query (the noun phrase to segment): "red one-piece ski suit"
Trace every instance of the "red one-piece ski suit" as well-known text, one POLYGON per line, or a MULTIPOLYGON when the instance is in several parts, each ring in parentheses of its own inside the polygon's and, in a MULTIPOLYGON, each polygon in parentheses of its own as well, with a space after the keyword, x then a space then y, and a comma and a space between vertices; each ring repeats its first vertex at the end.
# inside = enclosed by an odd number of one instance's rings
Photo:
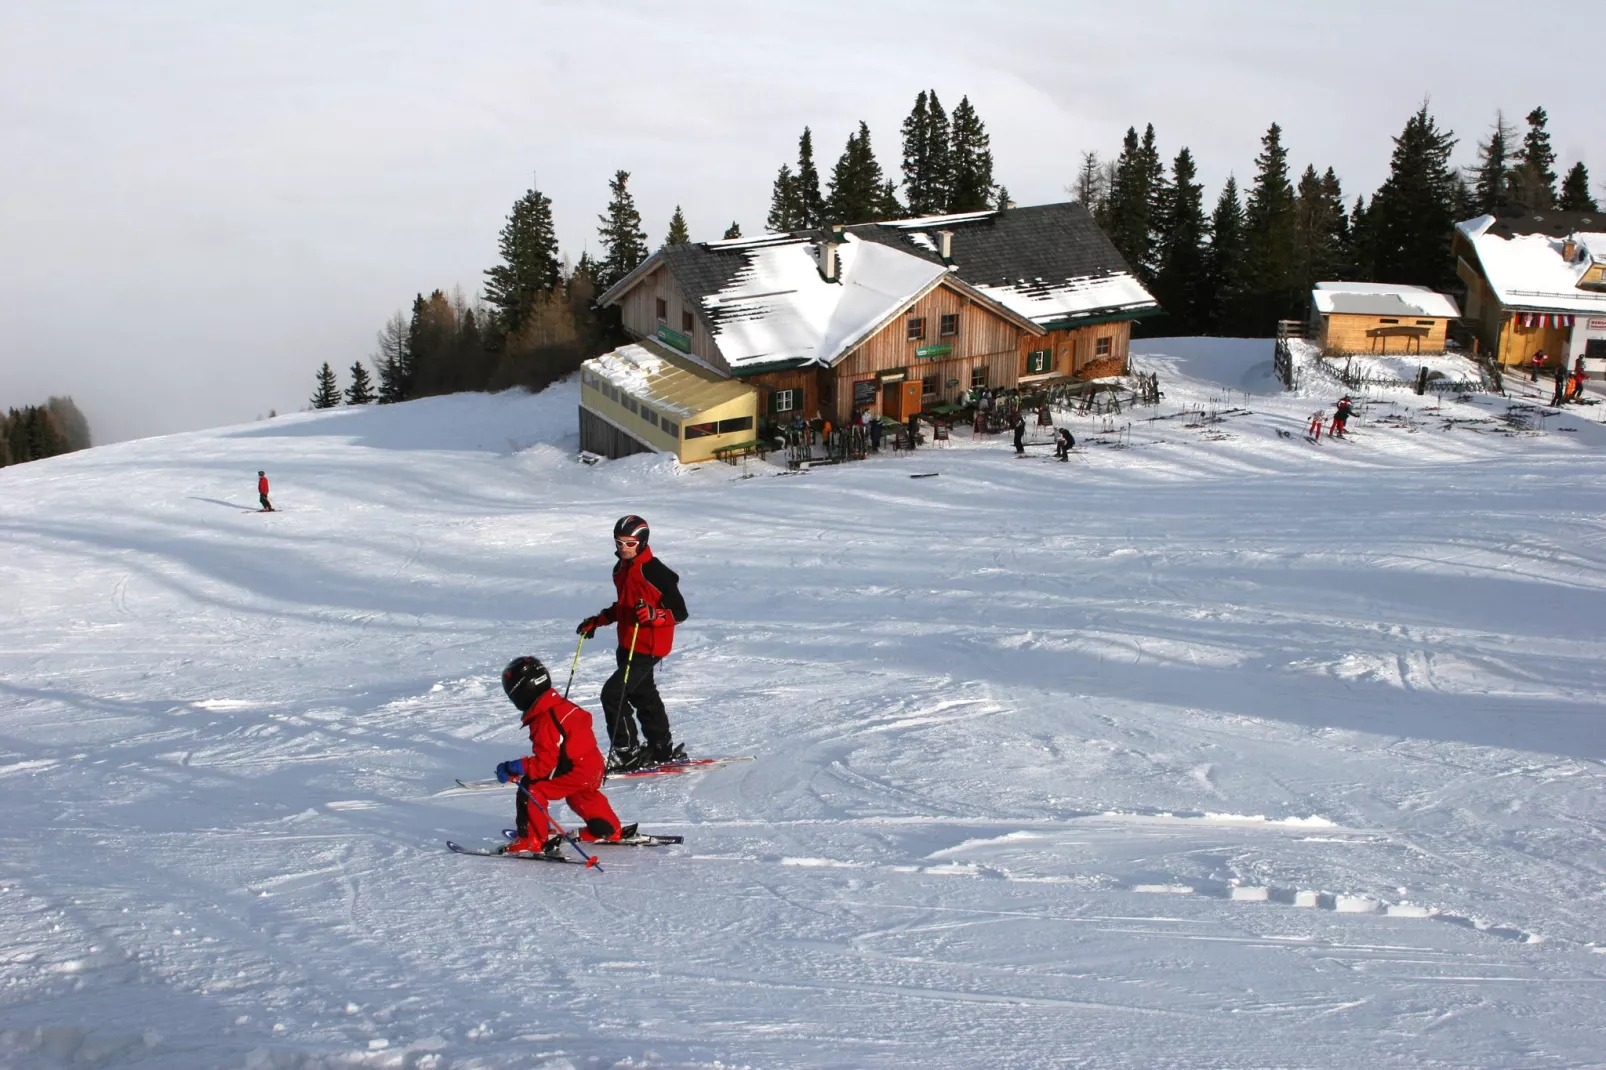
POLYGON ((524 775, 519 783, 541 806, 521 794, 518 798, 518 832, 544 842, 551 833, 549 821, 542 809, 563 798, 596 838, 607 838, 617 834, 621 826, 615 811, 600 790, 606 765, 596 743, 592 714, 549 688, 521 718, 531 738, 532 756, 524 759, 524 775))

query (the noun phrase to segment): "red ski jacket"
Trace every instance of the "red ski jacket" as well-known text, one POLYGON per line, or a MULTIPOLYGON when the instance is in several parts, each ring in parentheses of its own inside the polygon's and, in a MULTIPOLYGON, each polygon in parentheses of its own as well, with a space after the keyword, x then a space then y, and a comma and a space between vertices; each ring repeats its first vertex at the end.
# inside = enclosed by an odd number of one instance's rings
POLYGON ((566 699, 554 689, 548 689, 523 716, 522 722, 530 733, 532 756, 524 761, 525 775, 534 780, 556 780, 573 772, 589 779, 592 775, 600 785, 605 769, 605 762, 597 746, 592 715, 585 709, 566 699))
POLYGON ((269 494, 269 482, 266 475, 259 477, 258 489, 259 494, 265 496, 269 494))
POLYGON ((656 558, 649 547, 642 546, 636 556, 628 561, 621 560, 614 566, 613 579, 616 589, 616 603, 597 614, 598 624, 616 624, 620 649, 630 650, 633 635, 635 652, 661 657, 671 653, 675 624, 686 621, 688 614, 684 600, 678 588, 678 575, 656 558), (644 602, 651 612, 649 621, 641 623, 636 606, 644 602))

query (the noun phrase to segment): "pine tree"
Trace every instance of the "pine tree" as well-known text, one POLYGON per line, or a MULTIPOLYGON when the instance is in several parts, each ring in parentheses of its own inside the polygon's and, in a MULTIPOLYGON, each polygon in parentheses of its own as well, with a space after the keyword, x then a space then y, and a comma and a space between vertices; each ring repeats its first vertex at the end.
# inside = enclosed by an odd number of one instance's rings
POLYGON ((770 233, 787 233, 805 228, 804 212, 801 204, 797 181, 789 166, 783 163, 773 184, 770 210, 765 223, 766 231, 770 233))
POLYGON ((1498 215, 1505 208, 1509 166, 1511 130, 1504 121, 1503 113, 1497 111, 1496 121, 1488 140, 1478 143, 1479 163, 1469 171, 1473 180, 1472 208, 1477 215, 1498 215))
POLYGON ((641 219, 627 185, 631 173, 619 169, 610 183, 610 198, 606 213, 599 217, 600 226, 598 231, 605 254, 599 283, 605 290, 624 278, 647 257, 647 238, 641 227, 641 219))
POLYGON ((562 280, 550 200, 533 187, 515 203, 500 232, 498 241, 501 263, 486 271, 485 299, 495 310, 503 332, 510 333, 518 330, 535 294, 552 291, 562 280))
POLYGON ((806 126, 799 139, 798 159, 794 190, 794 195, 800 221, 797 226, 789 229, 817 228, 826 224, 826 203, 821 191, 820 175, 814 160, 811 130, 806 126))
POLYGON ((1313 166, 1307 166, 1297 187, 1295 213, 1295 288, 1298 293, 1309 292, 1317 282, 1340 278, 1346 265, 1347 222, 1343 200, 1336 174, 1330 167, 1325 176, 1318 176, 1313 166))
POLYGON ((733 220, 729 227, 725 231, 723 235, 723 240, 730 240, 742 238, 741 230, 738 222, 733 220))
POLYGON ((681 207, 677 205, 669 225, 669 229, 663 243, 665 246, 689 243, 689 234, 681 207))
POLYGON ((1098 219, 1103 214, 1106 189, 1103 167, 1096 152, 1090 151, 1082 153, 1082 159, 1074 185, 1070 191, 1076 200, 1098 219))
POLYGON ((413 362, 407 345, 408 320, 397 311, 378 333, 378 352, 374 361, 380 380, 378 399, 380 404, 394 403, 406 400, 412 396, 413 362))
POLYGON ((324 362, 317 374, 318 389, 309 401, 314 409, 326 409, 338 406, 342 399, 335 375, 328 362, 324 362))
POLYGON ((1006 210, 1014 206, 1013 201, 1006 187, 1001 184, 997 187, 997 193, 996 208, 1000 211, 1006 210))
POLYGON ((903 154, 902 170, 910 215, 917 216, 943 213, 949 201, 949 126, 935 91, 923 91, 917 95, 914 107, 902 126, 903 154))
POLYGON ((1199 333, 1205 325, 1205 309, 1200 306, 1201 287, 1207 275, 1205 241, 1207 225, 1202 206, 1202 185, 1196 182, 1196 165, 1189 150, 1184 146, 1173 161, 1171 181, 1161 202, 1156 251, 1157 269, 1153 284, 1154 296, 1169 316, 1167 328, 1173 334, 1188 335, 1199 333))
POLYGON ((367 370, 359 359, 351 367, 352 382, 345 392, 345 403, 355 406, 369 404, 377 400, 372 385, 372 381, 367 370))
POLYGON ((1557 177, 1554 167, 1556 156, 1551 144, 1547 128, 1548 118, 1544 107, 1537 107, 1526 116, 1528 128, 1514 166, 1508 174, 1508 197, 1514 206, 1527 211, 1544 211, 1555 207, 1557 199, 1556 190, 1557 177))
POLYGON ((990 138, 966 95, 954 110, 951 121, 949 143, 949 194, 945 211, 953 213, 980 211, 989 208, 993 202, 993 159, 989 149, 990 138))
POLYGON ((870 133, 866 122, 861 121, 856 133, 850 136, 842 155, 833 169, 827 203, 826 213, 830 222, 852 225, 888 218, 888 209, 896 204, 891 182, 885 179, 870 143, 870 133))
POLYGON ((1213 335, 1236 336, 1245 333, 1238 313, 1242 305, 1244 243, 1244 215, 1235 178, 1229 175, 1218 198, 1210 223, 1210 240, 1204 259, 1204 273, 1199 302, 1199 317, 1213 335))
POLYGON ((1288 177, 1287 154, 1281 143, 1281 127, 1273 122, 1262 140, 1263 151, 1257 158, 1257 174, 1246 201, 1244 213, 1244 254, 1241 326, 1256 337, 1271 335, 1278 320, 1295 312, 1302 302, 1295 274, 1295 194, 1288 177))
POLYGON ((1130 127, 1124 139, 1122 151, 1116 161, 1115 176, 1105 202, 1101 225, 1133 271, 1146 283, 1152 282, 1153 248, 1157 194, 1154 171, 1156 152, 1152 124, 1141 142, 1135 129, 1130 127))
POLYGON ((1376 243, 1374 237, 1371 212, 1363 196, 1358 195, 1350 214, 1349 275, 1357 281, 1373 281, 1376 258, 1376 243))
POLYGON ((1596 202, 1590 192, 1589 174, 1586 165, 1581 161, 1576 163, 1567 173, 1562 185, 1559 206, 1561 210, 1594 212, 1599 210, 1596 202))
POLYGON ((1451 232, 1455 219, 1455 178, 1448 161, 1456 141, 1450 131, 1439 131, 1425 104, 1411 117, 1395 143, 1389 176, 1374 197, 1369 211, 1373 252, 1373 277, 1379 282, 1424 285, 1438 290, 1454 284, 1454 262, 1450 254, 1451 232))
POLYGON ((70 452, 90 448, 92 444, 91 432, 87 419, 77 407, 70 396, 53 396, 48 399, 45 407, 53 418, 64 439, 66 452, 70 452))

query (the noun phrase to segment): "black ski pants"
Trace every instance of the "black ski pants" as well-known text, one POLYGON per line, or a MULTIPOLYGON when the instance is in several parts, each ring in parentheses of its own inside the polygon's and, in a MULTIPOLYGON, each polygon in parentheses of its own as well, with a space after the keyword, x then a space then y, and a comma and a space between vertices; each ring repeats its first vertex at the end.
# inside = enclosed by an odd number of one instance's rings
POLYGON ((656 751, 667 752, 673 744, 668 716, 654 679, 654 669, 661 657, 639 653, 629 659, 627 650, 621 648, 616 651, 617 670, 602 686, 601 699, 609 735, 609 750, 638 746, 643 736, 648 746, 656 751), (640 723, 640 737, 635 726, 638 719, 640 723), (628 658, 628 684, 626 678, 628 658))

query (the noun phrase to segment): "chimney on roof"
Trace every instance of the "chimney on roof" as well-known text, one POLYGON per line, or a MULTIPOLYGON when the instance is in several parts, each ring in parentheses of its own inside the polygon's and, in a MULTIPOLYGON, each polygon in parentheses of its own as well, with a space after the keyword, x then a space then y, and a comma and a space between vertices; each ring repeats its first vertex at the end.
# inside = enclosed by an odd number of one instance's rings
POLYGON ((951 243, 953 235, 952 230, 939 230, 937 234, 939 241, 939 252, 943 264, 948 265, 953 264, 951 243))
POLYGON ((1577 245, 1575 241, 1571 236, 1563 240, 1561 254, 1564 260, 1570 263, 1574 261, 1577 253, 1577 245))
POLYGON ((825 282, 838 282, 838 244, 845 242, 844 227, 839 224, 832 226, 830 233, 821 239, 817 247, 818 269, 825 282))

